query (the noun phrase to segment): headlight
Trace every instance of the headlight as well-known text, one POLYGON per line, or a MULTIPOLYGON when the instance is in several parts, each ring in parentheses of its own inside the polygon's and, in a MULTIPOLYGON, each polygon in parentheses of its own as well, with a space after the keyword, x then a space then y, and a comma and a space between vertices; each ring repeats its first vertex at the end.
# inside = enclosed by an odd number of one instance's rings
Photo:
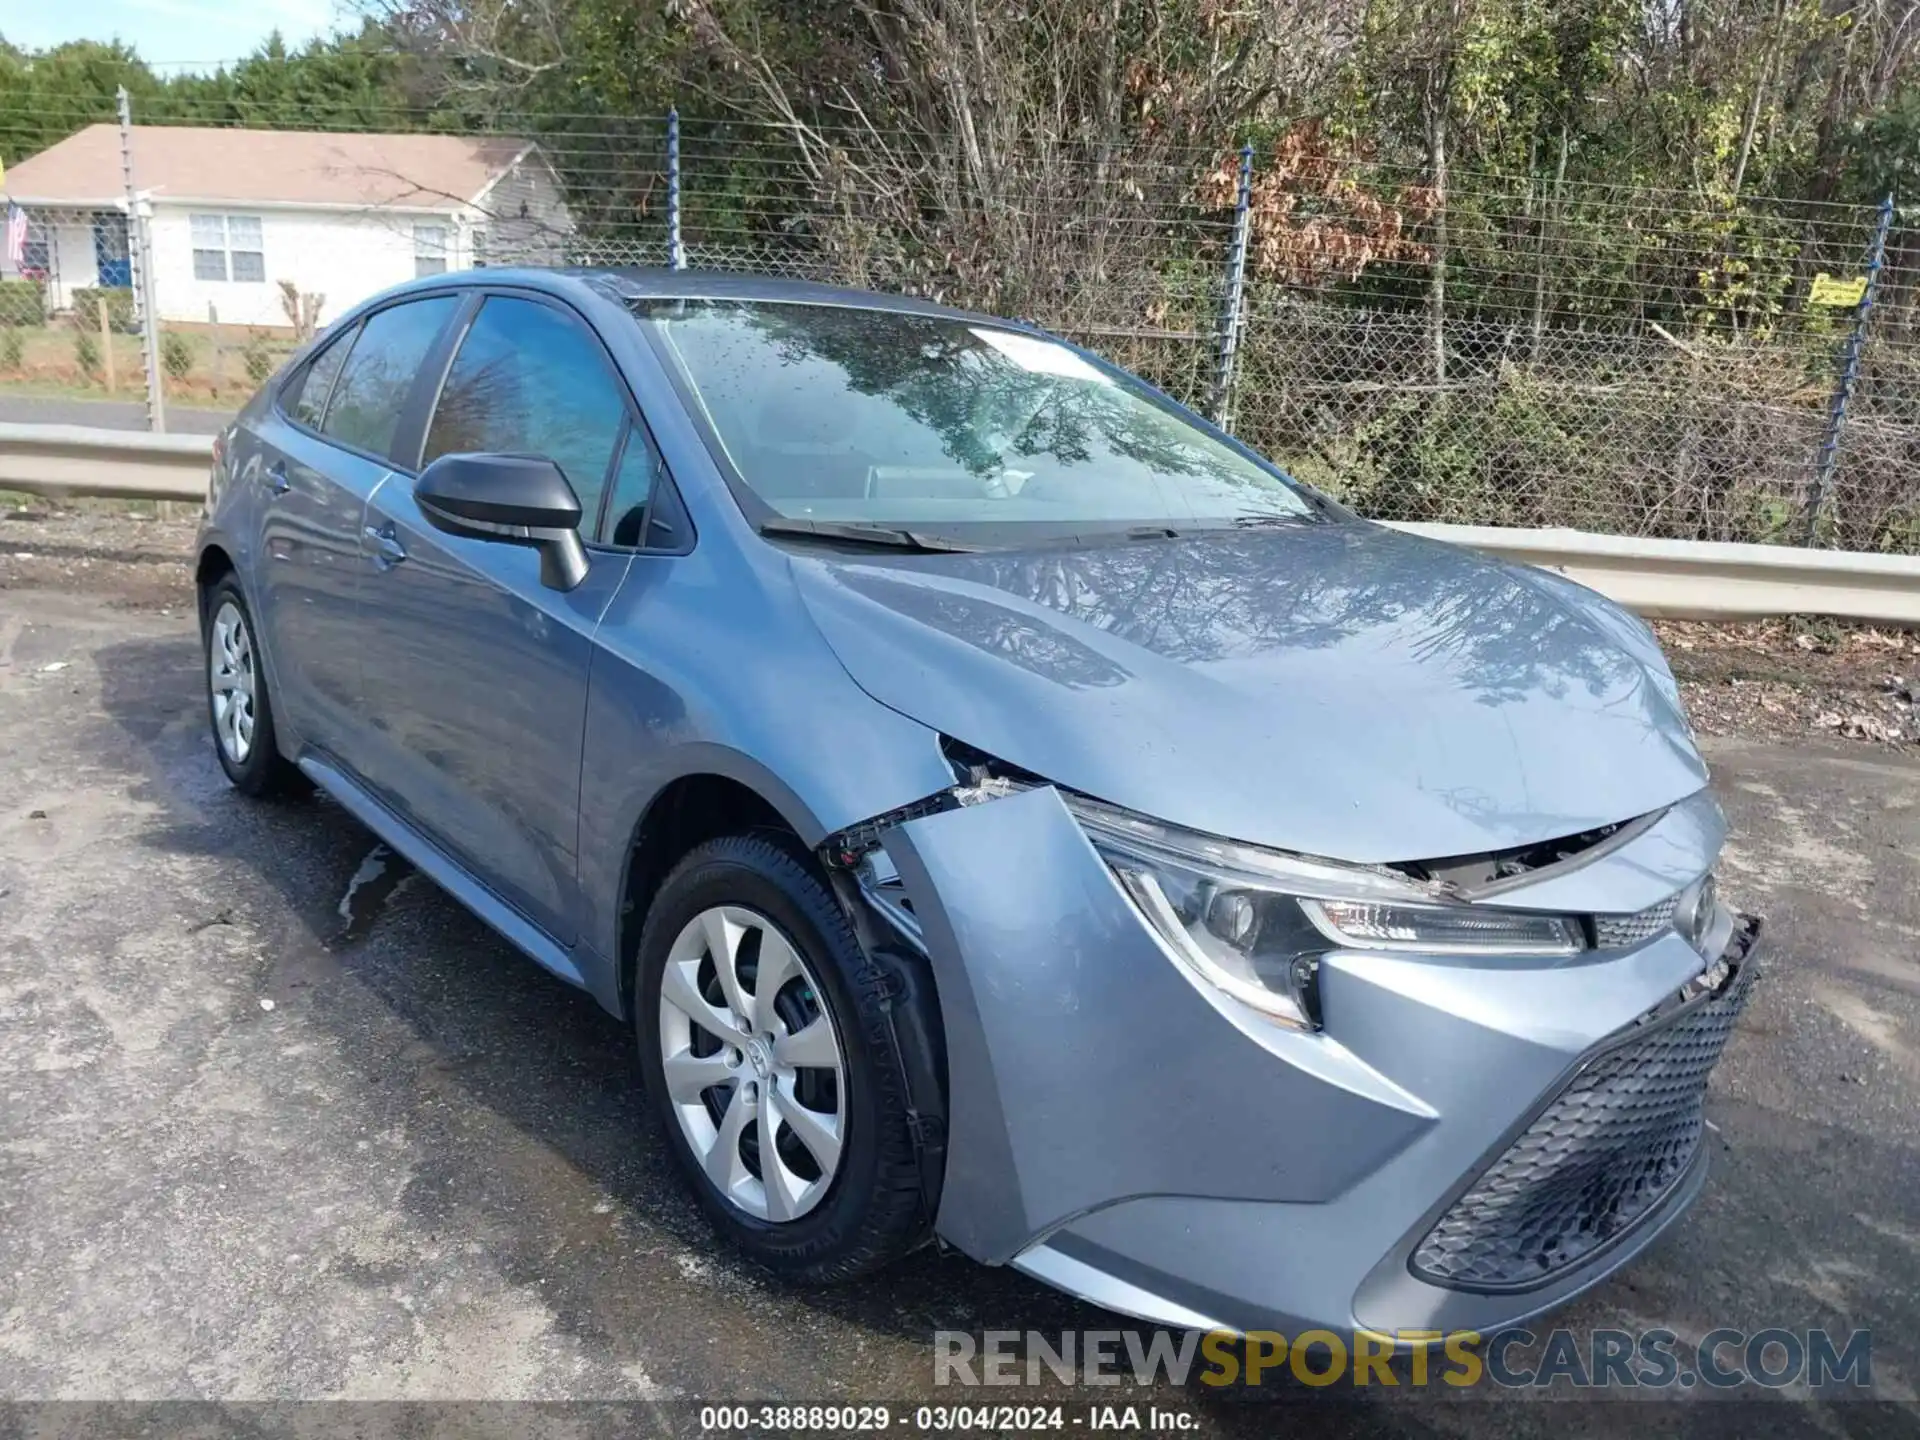
POLYGON ((1463 904, 1393 905, 1337 899, 1302 899, 1301 907, 1322 933, 1338 943, 1355 948, 1422 951, 1429 953, 1492 955, 1569 955, 1583 948, 1582 932, 1574 922, 1558 916, 1481 909, 1463 904))
POLYGON ((1321 955, 1342 948, 1485 956, 1571 955, 1584 947, 1583 928, 1573 919, 1435 901, 1432 891, 1393 871, 1285 855, 1176 829, 1083 797, 1062 796, 1141 914, 1177 960, 1219 989, 1285 1023, 1308 1029, 1318 1025, 1316 974, 1321 955))

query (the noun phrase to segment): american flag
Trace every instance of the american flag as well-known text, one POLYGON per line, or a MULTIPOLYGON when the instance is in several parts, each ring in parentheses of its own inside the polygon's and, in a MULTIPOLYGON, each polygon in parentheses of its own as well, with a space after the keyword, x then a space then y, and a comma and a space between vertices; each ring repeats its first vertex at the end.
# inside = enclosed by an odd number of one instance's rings
POLYGON ((28 222, 27 213, 17 204, 9 203, 5 235, 5 252, 8 263, 17 271, 22 265, 27 238, 28 222))

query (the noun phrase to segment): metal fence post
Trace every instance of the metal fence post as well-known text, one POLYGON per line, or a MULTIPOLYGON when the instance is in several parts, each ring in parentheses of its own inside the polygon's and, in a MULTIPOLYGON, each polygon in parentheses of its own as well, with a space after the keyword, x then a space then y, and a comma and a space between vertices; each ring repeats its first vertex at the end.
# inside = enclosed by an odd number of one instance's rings
POLYGON ((1243 321, 1244 285, 1249 236, 1251 187, 1254 151, 1250 141, 1241 147, 1235 216, 1229 253, 1224 297, 1219 326, 1216 376, 1212 410, 1214 422, 1224 429, 1231 430, 1233 390, 1239 339, 1243 321))
POLYGON ((129 275, 135 320, 142 342, 147 401, 147 420, 149 431, 164 432, 166 427, 158 338, 159 320, 156 307, 151 246, 149 240, 151 205, 139 197, 135 184, 132 155, 132 123, 129 94, 123 85, 116 92, 124 188, 127 210, 127 240, 129 275))
POLYGON ((681 177, 679 116, 676 107, 669 110, 667 118, 667 169, 668 262, 670 270, 679 271, 685 269, 685 255, 682 241, 681 218, 681 177))
POLYGON ((1858 379, 1861 359, 1895 208, 1895 198, 1890 192, 1882 202, 1868 256, 1864 287, 1843 352, 1836 388, 1831 402, 1830 413, 1806 507, 1804 544, 1814 546, 1837 468, 1847 409, 1858 379))

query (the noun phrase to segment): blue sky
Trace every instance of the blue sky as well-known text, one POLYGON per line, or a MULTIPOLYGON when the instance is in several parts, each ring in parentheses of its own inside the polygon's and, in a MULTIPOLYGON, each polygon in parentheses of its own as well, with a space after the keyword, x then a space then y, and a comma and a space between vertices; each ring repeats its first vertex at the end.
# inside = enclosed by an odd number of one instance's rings
POLYGON ((29 0, 21 4, 0 4, 0 34, 14 44, 37 49, 74 39, 122 40, 132 44, 145 59, 167 67, 206 69, 251 53, 276 27, 293 45, 338 27, 344 18, 341 0, 29 0))

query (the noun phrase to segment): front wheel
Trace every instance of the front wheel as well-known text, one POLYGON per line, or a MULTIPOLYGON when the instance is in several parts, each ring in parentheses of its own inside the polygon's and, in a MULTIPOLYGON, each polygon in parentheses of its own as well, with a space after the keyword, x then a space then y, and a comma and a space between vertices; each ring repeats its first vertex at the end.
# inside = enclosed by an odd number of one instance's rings
POLYGON ((879 974, 869 966, 831 893, 796 850, 767 835, 725 837, 698 847, 677 865, 659 890, 642 931, 636 1024, 648 1094, 668 1141, 705 1211, 722 1232, 761 1263, 792 1278, 814 1282, 844 1281, 877 1268, 911 1247, 922 1234, 920 1188, 899 1075, 890 1056, 879 974))
POLYGON ((216 752, 225 773, 236 788, 255 797, 303 792, 310 787, 301 772, 278 752, 271 703, 250 612, 235 580, 230 575, 217 583, 207 596, 204 638, 209 716, 216 752))

